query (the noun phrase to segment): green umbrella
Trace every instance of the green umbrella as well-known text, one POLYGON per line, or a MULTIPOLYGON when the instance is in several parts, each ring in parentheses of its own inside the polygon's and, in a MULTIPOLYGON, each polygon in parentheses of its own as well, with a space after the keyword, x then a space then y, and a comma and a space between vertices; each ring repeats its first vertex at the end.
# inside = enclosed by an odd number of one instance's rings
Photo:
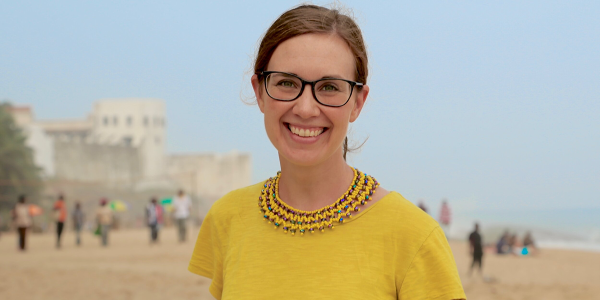
POLYGON ((172 205, 173 201, 172 198, 165 198, 160 201, 160 203, 164 208, 167 212, 171 212, 173 211, 173 207, 172 205))
POLYGON ((120 211, 125 211, 128 209, 127 204, 126 204, 123 202, 118 200, 114 200, 110 202, 110 207, 113 211, 122 212, 120 211))

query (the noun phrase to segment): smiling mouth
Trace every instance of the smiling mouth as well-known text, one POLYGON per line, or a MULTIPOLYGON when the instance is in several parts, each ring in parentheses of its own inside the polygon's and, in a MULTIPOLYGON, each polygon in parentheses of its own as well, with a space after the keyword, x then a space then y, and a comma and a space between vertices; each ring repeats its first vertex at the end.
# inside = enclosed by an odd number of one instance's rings
POLYGON ((315 137, 320 135, 324 132, 328 130, 328 128, 326 127, 316 128, 312 128, 308 129, 296 127, 288 123, 285 123, 286 127, 294 134, 301 137, 315 137))

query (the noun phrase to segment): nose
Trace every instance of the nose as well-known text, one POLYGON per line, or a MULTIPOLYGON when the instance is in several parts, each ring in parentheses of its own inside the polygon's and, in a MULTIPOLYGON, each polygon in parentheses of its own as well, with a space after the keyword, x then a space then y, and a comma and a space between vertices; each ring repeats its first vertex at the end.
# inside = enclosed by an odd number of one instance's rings
POLYGON ((314 97, 312 90, 312 85, 306 84, 303 91, 299 98, 294 101, 294 106, 292 112, 302 118, 307 119, 313 117, 320 116, 320 109, 318 103, 314 97))

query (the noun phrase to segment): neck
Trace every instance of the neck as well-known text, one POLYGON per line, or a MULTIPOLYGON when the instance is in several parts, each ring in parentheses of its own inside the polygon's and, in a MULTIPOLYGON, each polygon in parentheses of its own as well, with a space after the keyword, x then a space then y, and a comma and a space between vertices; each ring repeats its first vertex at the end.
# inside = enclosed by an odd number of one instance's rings
POLYGON ((310 211, 318 209, 331 204, 345 193, 352 181, 354 175, 351 169, 342 156, 340 151, 340 155, 334 154, 332 158, 318 165, 312 166, 300 166, 291 163, 280 156, 281 172, 281 177, 279 181, 279 194, 281 199, 289 205, 297 209, 310 211))

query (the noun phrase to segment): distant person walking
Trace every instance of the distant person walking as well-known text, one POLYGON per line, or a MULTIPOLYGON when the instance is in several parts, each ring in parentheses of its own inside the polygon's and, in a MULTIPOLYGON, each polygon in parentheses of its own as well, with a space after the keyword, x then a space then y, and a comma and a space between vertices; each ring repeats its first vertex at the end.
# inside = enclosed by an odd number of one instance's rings
POLYGON ((190 214, 192 203, 188 195, 185 194, 183 190, 179 190, 178 194, 175 198, 173 202, 173 207, 174 211, 173 213, 178 227, 179 241, 181 242, 185 242, 187 237, 187 220, 190 214))
POLYGON ((163 210, 162 206, 158 204, 156 198, 152 198, 149 205, 146 208, 146 217, 147 225, 149 226, 151 234, 151 241, 150 239, 151 244, 158 242, 158 237, 160 226, 163 222, 163 210))
POLYGON ((440 215, 439 222, 447 238, 449 236, 449 232, 451 221, 451 213, 450 208, 447 202, 447 200, 443 200, 440 215))
POLYGON ((112 212, 110 208, 107 204, 107 200, 102 198, 100 202, 100 206, 96 212, 96 220, 99 228, 102 244, 105 248, 108 244, 108 236, 109 232, 113 219, 112 212))
POLYGON ((72 216, 73 224, 76 235, 76 245, 79 246, 81 245, 81 232, 83 228, 85 220, 85 215, 82 209, 81 210, 81 206, 80 202, 75 203, 75 208, 73 211, 72 216))
POLYGON ((26 195, 20 195, 18 201, 16 205, 12 212, 12 216, 14 223, 17 228, 19 239, 19 250, 24 251, 26 250, 26 236, 27 230, 32 224, 32 219, 30 213, 29 207, 26 203, 26 195))
POLYGON ((61 237, 64 227, 64 223, 67 217, 67 211, 66 206, 63 195, 59 195, 57 200, 54 204, 53 208, 55 221, 56 221, 56 235, 57 233, 56 247, 58 250, 61 246, 61 237))
POLYGON ((474 267, 477 263, 479 270, 479 274, 482 275, 482 267, 483 247, 482 238, 479 232, 479 224, 475 222, 475 228, 473 232, 469 236, 470 249, 470 253, 473 259, 469 272, 469 276, 471 275, 474 267))

